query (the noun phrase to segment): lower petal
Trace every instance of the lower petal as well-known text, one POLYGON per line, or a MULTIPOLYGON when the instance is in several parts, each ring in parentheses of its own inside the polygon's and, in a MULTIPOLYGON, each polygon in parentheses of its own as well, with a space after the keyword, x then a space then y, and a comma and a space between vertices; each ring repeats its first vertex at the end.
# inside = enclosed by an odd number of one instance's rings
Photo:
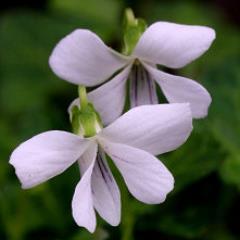
POLYGON ((95 163, 97 150, 97 146, 96 144, 92 144, 84 154, 79 161, 83 164, 82 173, 82 177, 75 189, 75 190, 72 202, 72 211, 73 217, 76 222, 79 226, 85 227, 86 229, 92 233, 95 231, 96 225, 96 216, 93 205, 92 190, 91 185, 91 181, 93 170, 95 163))
POLYGON ((174 181, 173 177, 166 167, 157 158, 145 151, 132 147, 122 144, 115 143, 107 141, 102 139, 101 142, 103 148, 106 152, 112 159, 120 171, 124 179, 131 194, 139 200, 145 203, 152 204, 162 203, 166 198, 167 194, 173 189, 174 181))
POLYGON ((130 79, 130 96, 131 108, 142 105, 146 105, 157 104, 158 100, 156 92, 156 88, 155 83, 151 76, 140 63, 138 64, 134 64, 131 71, 129 81, 130 79))
POLYGON ((208 113, 208 109, 211 102, 211 97, 207 90, 201 85, 195 81, 190 79, 186 78, 165 73, 149 66, 146 66, 148 70, 160 86, 163 92, 167 99, 171 103, 176 103, 189 102, 193 117, 194 118, 204 118, 208 113))
POLYGON ((95 166, 94 167, 92 177, 92 190, 94 206, 101 217, 107 221, 110 225, 117 226, 120 222, 121 212, 120 193, 117 185, 109 167, 105 158, 104 152, 100 149, 99 149, 95 166))

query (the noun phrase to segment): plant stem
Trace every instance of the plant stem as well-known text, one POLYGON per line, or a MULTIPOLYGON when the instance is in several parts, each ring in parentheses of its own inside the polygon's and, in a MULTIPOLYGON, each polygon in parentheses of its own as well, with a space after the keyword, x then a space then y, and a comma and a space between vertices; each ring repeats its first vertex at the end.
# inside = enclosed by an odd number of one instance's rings
POLYGON ((121 230, 122 234, 121 240, 134 240, 133 231, 134 230, 135 218, 134 207, 133 209, 131 200, 132 201, 129 196, 129 194, 125 186, 121 188, 121 190, 123 202, 123 211, 122 222, 122 226, 121 230))

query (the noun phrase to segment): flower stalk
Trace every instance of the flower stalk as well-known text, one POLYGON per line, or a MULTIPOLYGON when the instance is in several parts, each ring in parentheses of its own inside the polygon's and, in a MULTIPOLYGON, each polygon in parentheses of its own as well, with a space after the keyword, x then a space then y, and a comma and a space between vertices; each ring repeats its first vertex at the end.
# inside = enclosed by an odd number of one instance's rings
POLYGON ((88 105, 87 93, 86 88, 85 86, 79 85, 78 87, 78 91, 80 102, 80 106, 82 110, 86 109, 88 105))

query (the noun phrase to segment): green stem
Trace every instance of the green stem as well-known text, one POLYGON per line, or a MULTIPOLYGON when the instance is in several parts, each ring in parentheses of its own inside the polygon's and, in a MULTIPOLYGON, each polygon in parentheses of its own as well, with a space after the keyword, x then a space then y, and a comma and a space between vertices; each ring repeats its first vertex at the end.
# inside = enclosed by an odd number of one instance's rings
POLYGON ((129 195, 129 193, 125 186, 122 186, 121 184, 121 191, 123 202, 123 207, 122 226, 121 231, 122 233, 121 240, 134 240, 133 232, 135 223, 135 214, 134 209, 132 205, 132 200, 129 195))
POLYGON ((81 109, 83 110, 87 107, 88 103, 87 94, 86 87, 80 85, 78 88, 78 92, 79 96, 81 109))
POLYGON ((90 236, 90 239, 97 240, 103 240, 108 239, 108 232, 103 229, 103 228, 99 226, 99 223, 96 229, 96 230, 92 236, 90 236))
POLYGON ((134 240, 133 234, 134 224, 135 223, 133 215, 131 211, 130 212, 129 210, 127 218, 125 215, 125 219, 126 218, 123 224, 122 239, 123 240, 134 240))

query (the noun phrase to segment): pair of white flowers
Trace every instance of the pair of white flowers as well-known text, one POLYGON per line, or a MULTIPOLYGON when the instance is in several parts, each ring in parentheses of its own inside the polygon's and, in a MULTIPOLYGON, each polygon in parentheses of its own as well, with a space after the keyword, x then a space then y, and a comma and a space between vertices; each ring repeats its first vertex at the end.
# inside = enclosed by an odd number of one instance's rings
MULTIPOLYGON (((11 156, 10 163, 14 166, 23 188, 31 188, 61 173, 77 161, 80 166, 81 178, 76 187, 72 203, 73 216, 77 224, 86 228, 91 232, 95 231, 96 223, 95 209, 109 224, 114 226, 119 224, 121 216, 121 204, 119 190, 106 160, 105 153, 111 158, 121 173, 130 192, 140 201, 150 204, 162 203, 169 192, 173 189, 174 181, 173 177, 166 167, 155 156, 175 149, 184 143, 192 131, 192 117, 199 118, 206 116, 211 99, 207 91, 198 83, 189 79, 165 73, 157 68, 158 64, 173 68, 182 67, 200 56, 208 49, 215 37, 214 31, 208 27, 192 26, 163 22, 157 22, 148 27, 139 40, 130 56, 121 55, 108 47, 91 31, 80 29, 73 32, 59 42, 55 48, 50 58, 50 66, 58 76, 70 82, 80 85, 95 86, 109 79, 106 83, 89 93, 88 98, 94 105, 101 117, 105 128, 98 129, 95 136, 87 138, 63 131, 48 131, 34 137, 17 147, 11 156), (126 98, 126 84, 128 78, 130 82, 130 98, 132 109, 121 116, 126 98), (155 80, 160 87, 170 104, 158 104, 155 86, 155 80)), ((70 113, 73 106, 79 105, 79 99, 75 99, 70 106, 70 113)))

